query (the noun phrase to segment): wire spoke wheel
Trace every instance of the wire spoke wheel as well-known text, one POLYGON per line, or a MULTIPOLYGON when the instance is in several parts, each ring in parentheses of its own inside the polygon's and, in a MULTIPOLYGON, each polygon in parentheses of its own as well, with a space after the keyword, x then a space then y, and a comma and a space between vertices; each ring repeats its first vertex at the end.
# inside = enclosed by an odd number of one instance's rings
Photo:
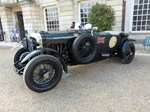
POLYGON ((56 86, 59 81, 60 81, 62 74, 62 67, 60 61, 56 58, 52 56, 46 55, 41 55, 39 56, 38 56, 34 58, 26 65, 23 76, 25 83, 27 86, 29 88, 34 91, 39 92, 43 92, 51 89, 56 86))
POLYGON ((33 71, 33 79, 34 83, 38 85, 43 86, 47 85, 53 78, 55 74, 55 70, 56 70, 54 66, 50 64, 41 64, 37 66, 33 71))

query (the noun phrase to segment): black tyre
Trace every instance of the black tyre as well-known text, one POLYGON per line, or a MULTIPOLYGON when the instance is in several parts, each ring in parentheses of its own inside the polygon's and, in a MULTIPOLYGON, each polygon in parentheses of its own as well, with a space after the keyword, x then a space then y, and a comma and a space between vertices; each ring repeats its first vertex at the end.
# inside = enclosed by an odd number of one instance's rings
POLYGON ((38 56, 29 61, 29 62, 26 66, 24 71, 23 76, 24 81, 28 88, 36 92, 42 92, 47 91, 53 88, 57 85, 60 80, 62 76, 62 67, 60 61, 56 58, 52 56, 46 55, 41 55, 39 56, 38 56))
POLYGON ((16 52, 16 53, 14 57, 14 63, 15 63, 20 60, 21 55, 26 52, 27 52, 29 51, 23 48, 22 48, 20 49, 16 52))
POLYGON ((81 35, 74 40, 72 47, 72 55, 75 61, 82 64, 85 64, 90 62, 93 61, 96 55, 97 49, 96 45, 96 41, 95 37, 92 36, 88 34, 83 34, 81 35))
MULTIPOLYGON (((16 53, 14 57, 14 65, 15 63, 14 69, 15 71, 21 69, 19 65, 20 64, 15 62, 19 62, 17 61, 21 60, 29 53, 28 50, 27 50, 23 48, 22 48, 20 49, 16 52, 16 53)), ((20 72, 17 74, 21 75, 24 73, 20 72)))
POLYGON ((129 43, 125 51, 122 55, 123 56, 122 61, 122 63, 127 64, 131 63, 134 58, 135 52, 135 47, 133 43, 129 43))

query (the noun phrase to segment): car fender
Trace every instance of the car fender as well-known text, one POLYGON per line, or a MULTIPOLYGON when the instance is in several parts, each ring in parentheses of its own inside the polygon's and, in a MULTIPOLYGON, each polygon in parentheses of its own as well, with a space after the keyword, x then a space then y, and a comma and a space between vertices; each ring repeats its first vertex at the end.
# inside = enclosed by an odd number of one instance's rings
MULTIPOLYGON (((35 50, 30 53, 22 60, 20 64, 25 64, 26 63, 33 58, 41 54, 44 54, 42 53, 46 51, 58 54, 59 58, 58 60, 60 61, 62 65, 65 72, 68 72, 67 67, 67 66, 64 59, 63 58, 56 50, 48 48, 45 48, 41 49, 35 50)), ((48 53, 48 55, 49 55, 49 54, 48 53)))
POLYGON ((133 39, 127 39, 123 44, 122 49, 122 53, 125 52, 126 49, 128 45, 131 41, 137 41, 133 39))

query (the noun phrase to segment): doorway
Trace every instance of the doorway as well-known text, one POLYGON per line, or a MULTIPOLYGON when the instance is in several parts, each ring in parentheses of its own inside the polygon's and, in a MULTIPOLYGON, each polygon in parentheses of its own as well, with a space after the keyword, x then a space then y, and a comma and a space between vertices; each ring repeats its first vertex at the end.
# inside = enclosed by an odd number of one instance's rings
POLYGON ((4 35, 2 26, 1 17, 0 18, 0 41, 4 41, 4 35))
POLYGON ((18 25, 19 29, 20 39, 22 40, 25 36, 24 22, 23 19, 22 11, 18 12, 17 13, 18 25))

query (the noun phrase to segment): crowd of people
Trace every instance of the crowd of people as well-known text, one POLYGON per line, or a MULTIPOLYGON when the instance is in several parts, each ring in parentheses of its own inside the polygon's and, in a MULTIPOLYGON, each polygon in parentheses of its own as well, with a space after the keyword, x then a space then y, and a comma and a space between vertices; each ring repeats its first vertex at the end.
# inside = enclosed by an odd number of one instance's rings
MULTIPOLYGON (((73 21, 70 27, 70 29, 74 29, 76 27, 76 23, 74 22, 73 21)), ((84 29, 84 24, 82 22, 81 25, 80 23, 78 27, 77 25, 78 29, 84 29)))

